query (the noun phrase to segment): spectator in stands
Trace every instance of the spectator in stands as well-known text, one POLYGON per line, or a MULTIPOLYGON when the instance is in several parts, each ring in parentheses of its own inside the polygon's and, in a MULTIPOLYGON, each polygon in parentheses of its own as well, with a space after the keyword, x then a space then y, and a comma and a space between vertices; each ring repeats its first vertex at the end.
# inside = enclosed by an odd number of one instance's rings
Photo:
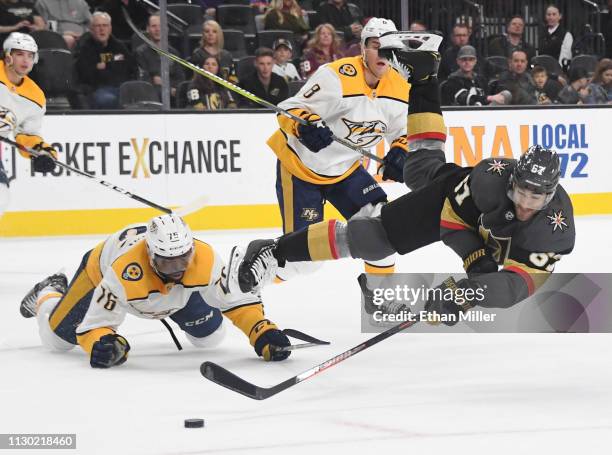
POLYGON ((501 74, 500 79, 491 83, 490 88, 491 93, 495 94, 500 93, 504 90, 508 90, 512 94, 511 104, 516 105, 533 105, 537 103, 536 95, 535 94, 536 90, 531 76, 527 70, 528 66, 527 55, 525 51, 521 50, 515 50, 511 55, 509 62, 509 70, 501 74))
POLYGON ((453 72, 459 69, 457 62, 457 56, 460 48, 468 44, 469 42, 470 34, 468 26, 464 24, 456 24, 453 28, 451 39, 451 44, 442 54, 441 60, 438 73, 439 80, 444 80, 453 72))
MULTIPOLYGON (((284 78, 272 72, 274 64, 273 53, 272 49, 266 48, 258 48, 255 54, 255 65, 256 71, 245 79, 239 82, 240 87, 271 103, 276 105, 288 97, 289 92, 288 85, 284 78)), ((240 99, 240 107, 263 107, 260 105, 252 102, 245 98, 240 99)))
POLYGON ((345 41, 353 40, 354 35, 360 35, 362 28, 361 22, 364 17, 359 8, 352 10, 348 4, 347 0, 328 0, 328 2, 322 5, 319 10, 319 18, 321 24, 331 24, 335 29, 343 32, 345 41))
POLYGON ((428 27, 425 22, 419 19, 415 19, 410 23, 409 27, 409 31, 417 32, 421 32, 429 30, 428 29, 428 27))
MULTIPOLYGON (((190 107, 197 110, 211 110, 237 108, 236 103, 232 94, 226 89, 213 81, 195 73, 186 91, 186 106, 190 107)), ((220 66, 218 57, 210 56, 205 59, 202 67, 215 75, 219 75, 220 66)))
POLYGON ((92 15, 90 27, 90 35, 86 36, 80 44, 75 60, 76 70, 80 84, 85 85, 89 94, 91 106, 96 109, 111 109, 119 107, 119 88, 122 82, 136 79, 137 67, 134 59, 124 44, 112 36, 111 16, 104 12, 96 12, 92 15))
MULTIPOLYGON (((161 75, 161 56, 147 44, 143 42, 135 51, 135 56, 140 72, 140 78, 152 83, 161 93, 162 80, 161 75)), ((149 17, 146 30, 149 37, 156 45, 160 46, 161 40, 161 35, 160 16, 158 12, 149 17)), ((185 79, 183 70, 178 64, 173 61, 169 61, 170 84, 171 88, 171 96, 175 98, 178 85, 185 79)), ((171 53, 177 55, 178 51, 170 46, 168 48, 171 53)))
POLYGON ((493 39, 489 45, 488 52, 489 56, 504 56, 509 58, 514 50, 525 50, 529 62, 531 58, 535 56, 535 48, 525 41, 524 40, 524 36, 525 22, 522 16, 516 15, 511 17, 506 26, 506 34, 493 39))
POLYGON ((563 27, 560 23, 562 16, 558 7, 552 4, 547 7, 545 15, 545 24, 540 33, 539 46, 539 54, 543 54, 550 55, 559 61, 562 66, 566 66, 572 57, 572 49, 573 39, 572 34, 563 27))
POLYGON ((274 54, 274 61, 273 72, 284 78, 288 83, 289 81, 302 80, 296 68, 291 61, 293 52, 293 48, 292 44, 288 39, 280 38, 275 41, 273 46, 274 54))
POLYGON ((254 11, 258 14, 263 14, 266 12, 270 5, 270 0, 250 0, 250 4, 254 11))
POLYGON ((313 38, 308 43, 303 54, 301 66, 302 76, 306 78, 313 74, 319 66, 336 60, 344 56, 341 50, 341 43, 332 24, 325 23, 319 25, 315 30, 313 38))
POLYGON ((470 45, 464 45, 459 51, 457 57, 457 62, 459 69, 451 74, 446 81, 441 86, 441 99, 442 105, 457 105, 464 106, 485 105, 493 102, 496 104, 505 104, 505 94, 497 94, 493 96, 487 96, 487 83, 486 79, 475 72, 474 69, 477 63, 477 54, 475 48, 470 45))
POLYGON ((558 103, 558 95, 563 87, 559 81, 549 77, 548 73, 545 67, 537 65, 533 69, 531 73, 536 89, 536 96, 537 104, 549 104, 558 103))
POLYGON ((563 104, 583 104, 585 100, 589 95, 589 75, 587 69, 580 67, 575 68, 570 68, 569 75, 569 84, 559 92, 559 101, 563 104))
POLYGON ((49 26, 50 29, 62 34, 69 49, 73 49, 81 35, 86 32, 91 19, 91 14, 88 5, 85 0, 37 0, 35 7, 49 26))
POLYGON ((30 33, 32 31, 45 29, 46 25, 44 20, 31 2, 20 0, 0 0, 0 42, 3 42, 8 36, 12 32, 30 33))
POLYGON ((603 58, 599 63, 595 70, 595 74, 592 81, 589 85, 589 93, 585 100, 585 104, 612 104, 612 59, 603 58))
POLYGON ((233 61, 231 53, 224 49, 224 37, 220 24, 213 20, 209 20, 203 23, 202 30, 202 36, 199 47, 195 49, 192 55, 191 60, 195 65, 202 66, 206 58, 210 56, 218 57, 221 67, 220 73, 224 79, 228 79, 233 70, 233 61))
POLYGON ((141 30, 146 26, 149 14, 146 8, 142 2, 133 0, 103 0, 96 10, 107 12, 111 17, 113 27, 113 36, 120 40, 127 41, 131 39, 133 31, 126 21, 123 12, 122 7, 126 7, 131 19, 137 27, 141 30))
POLYGON ((301 37, 300 42, 304 41, 307 35, 309 28, 304 19, 305 12, 301 9, 296 0, 272 0, 270 7, 264 18, 264 26, 265 30, 289 30, 301 37))

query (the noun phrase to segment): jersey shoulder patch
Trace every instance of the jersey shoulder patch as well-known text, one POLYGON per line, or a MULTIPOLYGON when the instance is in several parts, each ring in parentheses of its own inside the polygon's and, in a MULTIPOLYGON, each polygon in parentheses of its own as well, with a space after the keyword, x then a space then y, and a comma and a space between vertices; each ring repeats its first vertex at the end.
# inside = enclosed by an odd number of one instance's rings
POLYGON ((507 196, 507 187, 512 171, 516 164, 516 160, 504 158, 488 158, 478 163, 470 173, 470 190, 475 204, 481 212, 489 212, 493 210, 501 204, 506 202, 507 196))
POLYGON ((343 98, 344 97, 365 95, 367 86, 363 75, 364 71, 363 65, 361 57, 348 57, 337 60, 326 65, 338 78, 341 85, 343 98))

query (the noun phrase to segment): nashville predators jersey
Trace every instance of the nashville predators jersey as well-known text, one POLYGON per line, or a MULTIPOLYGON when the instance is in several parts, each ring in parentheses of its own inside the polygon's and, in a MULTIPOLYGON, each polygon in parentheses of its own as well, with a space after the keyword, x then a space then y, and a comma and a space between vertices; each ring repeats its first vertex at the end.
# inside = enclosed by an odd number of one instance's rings
MULTIPOLYGON (((463 258, 465 268, 486 253, 499 264, 504 272, 514 272, 507 276, 517 277, 527 295, 531 295, 547 278, 562 255, 569 254, 573 249, 575 241, 575 231, 571 201, 562 186, 558 185, 555 194, 546 207, 535 213, 528 221, 520 221, 516 216, 514 204, 507 195, 508 184, 512 171, 516 165, 516 159, 490 158, 482 161, 453 188, 445 202, 441 215, 441 239, 463 258)), ((516 290, 505 287, 505 294, 516 290)))
POLYGON ((17 142, 28 147, 32 147, 42 141, 41 134, 42 121, 46 108, 46 100, 43 92, 33 80, 26 76, 20 85, 13 84, 8 78, 4 61, 0 61, 0 135, 7 137, 13 136, 17 142))
MULTIPOLYGON (((349 57, 324 65, 313 74, 297 95, 282 102, 278 105, 300 117, 309 112, 319 115, 336 136, 364 149, 370 149, 384 139, 390 144, 407 149, 406 137, 409 83, 391 67, 375 88, 370 88, 365 81, 365 68, 361 57, 349 57)), ((360 154, 336 142, 316 153, 312 152, 297 139, 297 122, 279 114, 278 119, 281 128, 268 140, 268 144, 289 172, 301 179, 316 184, 331 184, 342 180, 360 165, 360 154)))
POLYGON ((194 241, 194 257, 179 283, 165 283, 155 272, 151 266, 144 237, 147 229, 146 225, 136 224, 116 233, 92 251, 93 260, 88 261, 87 273, 94 283, 98 283, 94 291, 88 311, 75 332, 81 334, 102 327, 114 330, 122 323, 127 313, 146 319, 161 319, 169 316, 185 307, 193 292, 199 292, 206 303, 223 311, 229 311, 238 306, 247 306, 254 304, 255 312, 262 312, 259 298, 252 294, 228 294, 220 284, 220 279, 224 263, 210 245, 198 240, 194 241))

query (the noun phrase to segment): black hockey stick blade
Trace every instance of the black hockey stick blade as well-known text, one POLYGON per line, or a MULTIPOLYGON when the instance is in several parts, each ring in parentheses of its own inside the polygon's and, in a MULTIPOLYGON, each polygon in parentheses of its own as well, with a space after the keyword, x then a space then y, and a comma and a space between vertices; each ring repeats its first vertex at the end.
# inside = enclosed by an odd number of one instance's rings
POLYGON ((309 343, 320 345, 327 345, 331 344, 329 341, 320 340, 302 332, 297 330, 288 328, 281 331, 287 336, 309 343))
POLYGON ((297 375, 271 387, 260 387, 245 380, 217 364, 208 361, 201 364, 200 371, 205 378, 221 386, 255 400, 263 400, 275 395, 336 365, 358 353, 397 333, 406 329, 420 321, 416 318, 412 320, 405 321, 375 336, 352 348, 325 361, 297 375))
POLYGON ((202 375, 209 380, 221 386, 255 400, 264 400, 288 388, 297 383, 297 377, 291 378, 270 388, 260 387, 248 382, 219 365, 212 362, 207 361, 201 364, 200 370, 202 375))

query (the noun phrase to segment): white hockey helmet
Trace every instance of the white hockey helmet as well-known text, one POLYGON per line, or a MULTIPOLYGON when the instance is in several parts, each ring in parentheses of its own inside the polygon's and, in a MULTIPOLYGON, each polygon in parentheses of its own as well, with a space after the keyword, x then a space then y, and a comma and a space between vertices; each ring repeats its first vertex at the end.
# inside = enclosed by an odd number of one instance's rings
POLYGON ((158 274, 163 278, 174 280, 180 279, 191 261, 194 249, 194 244, 192 232, 182 218, 174 214, 166 214, 154 218, 149 221, 145 238, 151 265, 158 274))
POLYGON ((16 49, 21 50, 29 51, 34 53, 34 64, 38 63, 39 54, 38 53, 38 46, 34 39, 29 35, 22 33, 16 32, 12 32, 5 40, 3 44, 3 48, 5 55, 8 55, 11 51, 16 49))
MULTIPOLYGON (((361 43, 362 47, 365 47, 367 39, 375 37, 378 38, 388 34, 392 35, 393 33, 398 31, 393 21, 388 19, 373 17, 365 25, 361 33, 361 43)), ((388 38, 384 47, 390 47, 403 48, 404 46, 401 40, 393 40, 393 38, 388 38)))

